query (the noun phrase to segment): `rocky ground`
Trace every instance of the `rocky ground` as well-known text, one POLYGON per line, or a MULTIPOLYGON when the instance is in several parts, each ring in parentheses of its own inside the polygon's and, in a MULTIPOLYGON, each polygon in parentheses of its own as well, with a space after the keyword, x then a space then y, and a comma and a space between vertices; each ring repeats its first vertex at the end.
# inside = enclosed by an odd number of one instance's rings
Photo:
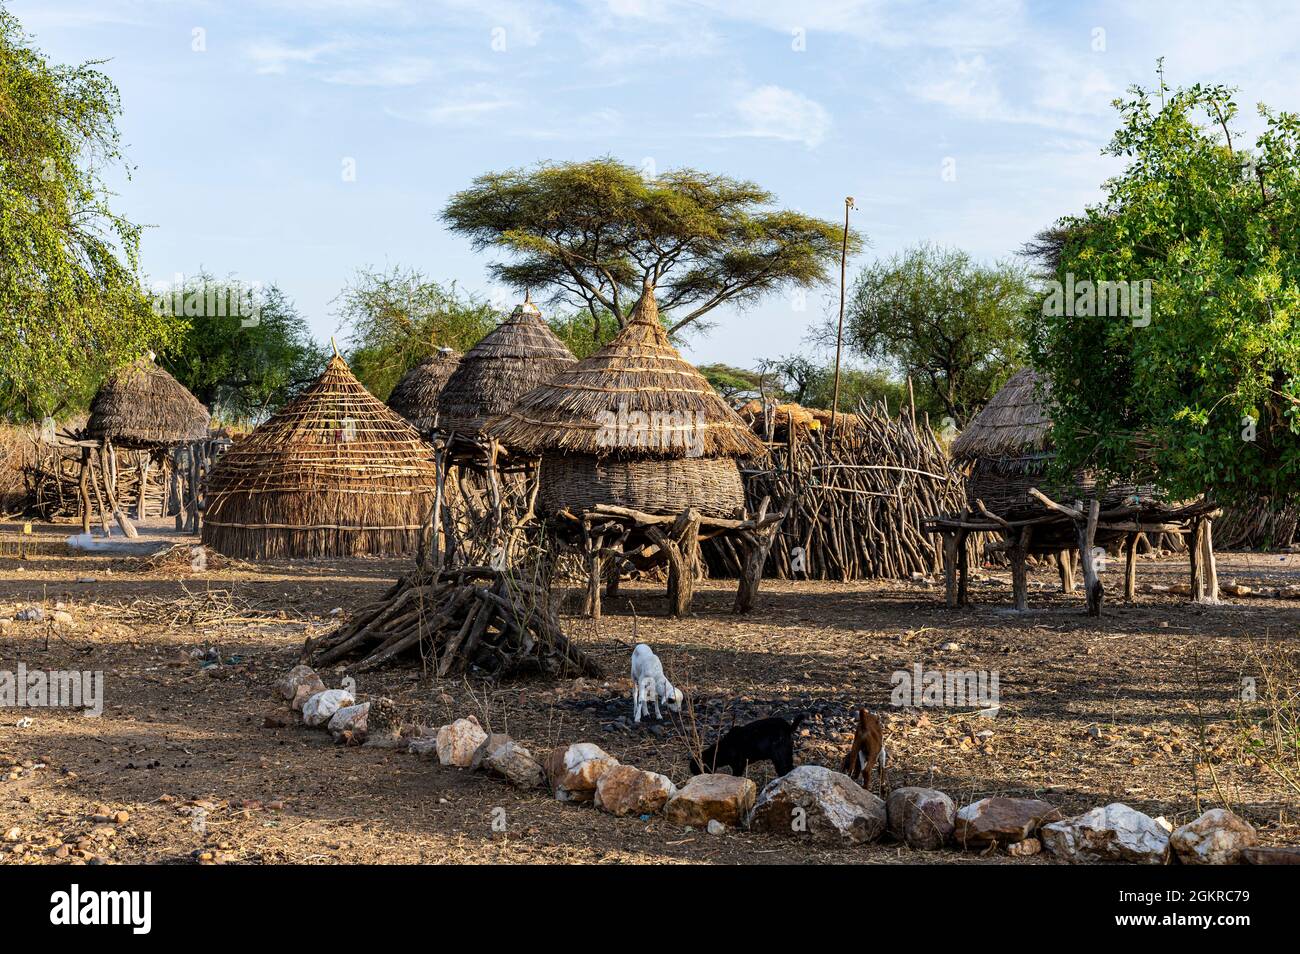
MULTIPOLYGON (((357 676, 359 694, 392 698, 405 722, 435 726, 472 714, 490 731, 508 733, 538 754, 564 742, 593 741, 621 761, 685 783, 689 747, 737 721, 806 712, 795 761, 838 768, 858 705, 886 711, 891 784, 940 788, 959 806, 990 795, 1037 797, 1069 816, 1118 801, 1177 825, 1224 804, 1257 828, 1262 844, 1300 844, 1295 774, 1278 773, 1253 749, 1240 700, 1243 676, 1293 683, 1300 661, 1294 627, 1300 600, 1243 596, 1213 607, 1193 606, 1169 591, 1144 593, 1131 606, 1112 597, 1100 621, 1084 616, 1079 601, 1056 593, 1048 570, 1035 571, 1030 613, 1010 613, 1007 573, 986 569, 967 610, 944 609, 940 588, 913 581, 851 584, 768 582, 752 617, 729 615, 733 583, 702 583, 691 619, 666 620, 658 587, 628 584, 599 624, 565 614, 566 629, 606 668, 607 678, 555 682, 533 677, 497 685, 436 680, 414 663, 357 676), (891 707, 891 674, 917 664, 928 670, 997 671, 1002 705, 993 719, 959 708, 891 707), (690 702, 683 715, 632 725, 626 664, 634 636, 652 643, 690 702)), ((121 554, 62 554, 55 545, 25 561, 0 556, 0 636, 0 668, 98 670, 105 674, 105 706, 100 719, 58 709, 0 709, 0 863, 716 862, 1041 863, 995 851, 917 851, 883 841, 846 851, 758 832, 688 830, 657 816, 617 818, 392 749, 342 746, 277 714, 271 689, 297 659, 304 642, 386 588, 405 562, 374 560, 209 567, 139 565, 121 554), (17 613, 37 605, 45 619, 20 623, 17 613)), ((1300 556, 1231 553, 1221 558, 1221 578, 1264 590, 1300 583, 1300 556)), ((1181 562, 1143 562, 1140 577, 1162 587, 1183 579, 1181 562)), ((749 771, 761 791, 773 770, 760 764, 749 771)), ((331 686, 348 674, 343 667, 321 674, 331 686)))

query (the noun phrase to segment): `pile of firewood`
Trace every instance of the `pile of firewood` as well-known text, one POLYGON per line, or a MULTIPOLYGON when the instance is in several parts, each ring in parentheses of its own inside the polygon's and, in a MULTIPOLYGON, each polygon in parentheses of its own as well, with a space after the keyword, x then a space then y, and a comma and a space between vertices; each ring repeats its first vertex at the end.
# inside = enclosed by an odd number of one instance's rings
MULTIPOLYGON (((879 405, 839 416, 833 431, 816 416, 800 427, 801 418, 782 405, 774 415, 752 416, 754 429, 767 441, 771 457, 761 464, 741 464, 748 504, 752 507, 767 497, 791 509, 767 558, 765 576, 772 578, 803 578, 841 580, 908 577, 939 572, 941 561, 937 538, 921 529, 923 519, 936 513, 959 512, 966 504, 963 481, 928 425, 907 408, 895 417, 879 405)), ((737 576, 742 558, 721 538, 704 544, 703 551, 712 575, 737 576)))
POLYGON ((601 675, 600 668, 564 635, 542 584, 521 578, 518 574, 479 566, 416 572, 402 578, 376 602, 364 607, 342 627, 306 647, 313 665, 323 666, 360 655, 356 670, 368 670, 403 655, 416 655, 440 677, 469 671, 492 677, 529 669, 553 675, 601 675))

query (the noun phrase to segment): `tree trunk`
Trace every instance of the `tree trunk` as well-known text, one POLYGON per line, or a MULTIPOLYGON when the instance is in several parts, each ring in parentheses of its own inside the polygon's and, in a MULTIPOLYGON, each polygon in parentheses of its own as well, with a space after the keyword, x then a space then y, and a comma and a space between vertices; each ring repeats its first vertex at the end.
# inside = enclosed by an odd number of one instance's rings
POLYGON ((1093 499, 1090 506, 1086 523, 1079 528, 1080 544, 1080 553, 1082 562, 1087 610, 1088 615, 1096 617, 1100 615, 1104 595, 1103 586, 1098 574, 1093 553, 1096 527, 1099 513, 1099 500, 1093 499))
POLYGON ((1135 599, 1136 589, 1136 573, 1137 557, 1140 533, 1132 533, 1125 540, 1125 575, 1124 596, 1126 600, 1131 601, 1135 599))

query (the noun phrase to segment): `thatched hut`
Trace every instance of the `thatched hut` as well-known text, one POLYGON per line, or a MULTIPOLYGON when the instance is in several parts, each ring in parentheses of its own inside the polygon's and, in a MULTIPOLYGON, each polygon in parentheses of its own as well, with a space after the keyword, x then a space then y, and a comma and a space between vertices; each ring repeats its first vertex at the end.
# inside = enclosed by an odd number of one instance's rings
POLYGON ((398 413, 424 435, 431 434, 438 422, 438 403, 443 388, 457 368, 462 357, 461 353, 450 348, 440 348, 435 354, 419 362, 405 374, 393 389, 387 401, 388 407, 398 413))
MULTIPOLYGON (((1046 474, 1056 454, 1051 436, 1050 381, 1027 367, 1015 373, 960 434, 950 449, 953 460, 966 475, 967 498, 973 508, 980 499, 989 509, 1011 520, 1042 513, 1042 505, 1029 494, 1030 488, 1037 488, 1052 496, 1070 500, 1096 497, 1099 489, 1094 476, 1086 471, 1075 472, 1065 483, 1049 483, 1046 474)), ((1101 492, 1101 507, 1144 503, 1158 499, 1154 487, 1111 482, 1101 492)))
POLYGON ((577 360, 543 320, 539 309, 529 299, 515 308, 511 315, 485 336, 465 354, 442 388, 438 401, 439 431, 471 439, 477 437, 489 419, 508 410, 521 396, 554 377, 561 370, 577 360))
POLYGON ((155 364, 151 356, 144 356, 118 369, 100 388, 93 398, 85 430, 89 438, 124 448, 141 449, 163 448, 205 438, 209 427, 210 413, 190 392, 165 370, 155 364))
POLYGON ((679 513, 691 508, 704 515, 733 516, 744 510, 744 493, 736 459, 765 456, 764 445, 695 368, 677 353, 660 321, 652 287, 647 285, 625 329, 589 358, 561 370, 550 382, 532 390, 486 429, 503 444, 543 457, 539 501, 541 513, 582 513, 597 505, 612 504, 651 514, 679 513))
POLYGON ((210 475, 202 541, 225 555, 244 558, 329 557, 415 552, 429 512, 436 482, 432 451, 412 426, 369 393, 336 353, 315 385, 227 451, 210 475))

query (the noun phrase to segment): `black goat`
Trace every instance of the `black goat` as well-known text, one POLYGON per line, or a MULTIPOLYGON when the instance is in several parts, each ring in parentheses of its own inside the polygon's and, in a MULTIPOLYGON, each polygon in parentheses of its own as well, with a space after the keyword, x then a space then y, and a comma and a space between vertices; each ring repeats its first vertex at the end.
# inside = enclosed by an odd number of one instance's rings
POLYGON ((718 740, 704 749, 699 760, 691 756, 690 765, 692 775, 715 771, 718 766, 729 766, 733 775, 743 777, 750 762, 771 760, 779 777, 789 773, 794 767, 793 748, 794 734, 804 719, 805 713, 799 713, 790 722, 778 717, 766 718, 730 729, 718 740))

